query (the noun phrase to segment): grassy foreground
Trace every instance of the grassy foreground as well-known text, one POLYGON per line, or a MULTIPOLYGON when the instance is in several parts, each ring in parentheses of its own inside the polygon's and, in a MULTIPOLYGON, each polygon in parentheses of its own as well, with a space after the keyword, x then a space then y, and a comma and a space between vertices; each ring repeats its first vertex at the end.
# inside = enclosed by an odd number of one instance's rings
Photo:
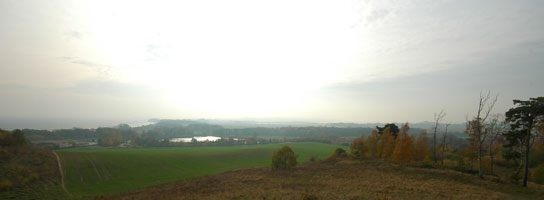
POLYGON ((415 167, 402 167, 386 161, 368 160, 362 162, 353 160, 346 160, 338 162, 312 162, 303 164, 292 170, 284 171, 272 171, 268 168, 260 167, 230 171, 219 174, 174 182, 105 197, 104 199, 210 199, 348 199, 506 199, 542 199, 544 195, 544 185, 530 184, 528 188, 524 188, 519 185, 494 182, 492 178, 481 179, 476 176, 455 171, 438 169, 427 169, 415 167))
MULTIPOLYGON (((192 147, 170 148, 130 148, 126 149, 114 148, 87 148, 58 150, 65 176, 65 183, 69 192, 76 197, 93 196, 123 192, 135 189, 183 179, 198 177, 235 169, 259 166, 266 166, 270 164, 270 154, 285 144, 271 144, 267 145, 230 146, 220 147, 192 147)), ((313 156, 319 159, 323 159, 339 146, 319 143, 290 143, 289 145, 298 156, 298 162, 306 162, 313 156)))
POLYGON ((64 192, 60 186, 60 173, 57 166, 57 159, 51 151, 39 148, 22 146, 24 147, 0 147, 0 199, 15 199, 19 200, 30 199, 68 199, 71 197, 64 192))

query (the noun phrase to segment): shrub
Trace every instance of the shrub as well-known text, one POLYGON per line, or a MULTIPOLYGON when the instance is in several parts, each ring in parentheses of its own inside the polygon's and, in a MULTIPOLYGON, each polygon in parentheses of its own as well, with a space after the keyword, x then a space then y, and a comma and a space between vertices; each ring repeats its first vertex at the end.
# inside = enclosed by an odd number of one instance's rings
POLYGON ((13 184, 12 183, 10 180, 4 178, 1 182, 0 180, 0 190, 5 190, 11 188, 13 184))
POLYGON ((280 169, 287 169, 295 167, 297 163, 295 154, 291 148, 289 146, 285 145, 277 151, 273 152, 271 156, 272 162, 271 166, 273 170, 280 169))
POLYGON ((331 155, 330 154, 328 158, 326 159, 329 160, 333 160, 342 159, 347 157, 347 154, 345 150, 341 148, 337 148, 331 155))
POLYGON ((531 174, 531 180, 536 183, 540 184, 544 184, 544 164, 540 164, 537 168, 535 168, 531 174))

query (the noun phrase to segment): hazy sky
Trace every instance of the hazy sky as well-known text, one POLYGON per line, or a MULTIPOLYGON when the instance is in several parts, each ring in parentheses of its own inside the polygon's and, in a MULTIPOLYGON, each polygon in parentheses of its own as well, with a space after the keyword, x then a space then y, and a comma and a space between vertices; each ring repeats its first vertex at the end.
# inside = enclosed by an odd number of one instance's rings
POLYGON ((491 91, 500 95, 495 111, 502 113, 512 106, 512 98, 525 99, 544 95, 544 1, 460 1, 406 1, 315 1, 258 1, 254 0, 240 1, 42 1, 0 0, 0 117, 69 118, 279 118, 353 122, 424 121, 433 119, 433 113, 443 109, 447 112, 446 121, 459 122, 474 114, 480 91, 491 91))

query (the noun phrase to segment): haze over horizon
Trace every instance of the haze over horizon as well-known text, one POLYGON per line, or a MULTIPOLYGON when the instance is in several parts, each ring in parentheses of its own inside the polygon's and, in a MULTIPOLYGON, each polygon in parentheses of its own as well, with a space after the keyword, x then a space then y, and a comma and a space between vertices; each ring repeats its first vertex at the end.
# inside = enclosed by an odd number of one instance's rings
POLYGON ((443 110, 447 113, 444 122, 462 122, 476 112, 479 94, 488 91, 500 95, 493 113, 503 113, 512 107, 512 99, 525 99, 544 95, 544 11, 544 2, 538 1, 275 1, 211 1, 183 2, 157 1, 59 1, 0 1, 0 94, 0 118, 41 119, 143 119, 155 118, 176 119, 240 119, 244 118, 311 119, 333 122, 410 122, 433 121, 433 113, 443 110))

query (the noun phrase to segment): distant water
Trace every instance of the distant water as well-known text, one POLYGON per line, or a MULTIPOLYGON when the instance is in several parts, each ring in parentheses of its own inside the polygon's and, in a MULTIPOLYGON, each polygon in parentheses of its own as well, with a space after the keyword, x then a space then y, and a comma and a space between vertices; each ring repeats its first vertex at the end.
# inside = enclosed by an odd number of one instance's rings
POLYGON ((49 130, 60 129, 83 128, 87 128, 110 127, 115 126, 121 124, 127 124, 133 127, 135 127, 149 124, 153 124, 146 119, 73 119, 51 118, 14 118, 0 117, 0 129, 10 130, 17 129, 44 129, 49 130))
POLYGON ((193 138, 195 139, 199 142, 203 142, 208 141, 213 142, 217 141, 221 139, 221 137, 211 136, 205 136, 201 137, 195 136, 196 137, 188 138, 172 138, 168 141, 173 142, 191 142, 193 138))

